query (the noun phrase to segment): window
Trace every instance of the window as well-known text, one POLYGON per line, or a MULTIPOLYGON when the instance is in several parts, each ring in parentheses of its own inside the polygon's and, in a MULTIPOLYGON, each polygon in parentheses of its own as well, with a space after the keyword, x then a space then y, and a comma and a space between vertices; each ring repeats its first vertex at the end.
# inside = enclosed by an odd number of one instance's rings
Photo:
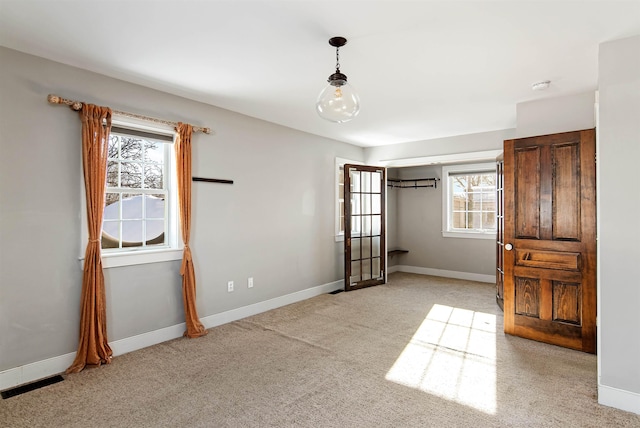
POLYGON ((113 127, 110 136, 108 150, 106 196, 101 242, 103 249, 113 249, 167 247, 167 219, 169 196, 167 184, 171 146, 165 142, 172 142, 172 137, 157 134, 143 133, 129 129, 113 127))
POLYGON ((345 224, 344 211, 344 164, 355 164, 362 165, 362 162, 350 160, 342 158, 336 158, 335 179, 336 198, 335 223, 335 237, 337 242, 344 240, 344 228, 345 224))
MULTIPOLYGON (((182 255, 182 242, 178 234, 177 197, 175 185, 175 159, 173 142, 175 137, 175 131, 169 127, 160 126, 154 127, 133 122, 114 119, 109 140, 107 170, 106 193, 101 240, 103 267, 111 267, 180 259, 182 255)), ((86 245, 87 234, 85 217, 83 227, 83 252, 86 245)))
POLYGON ((492 163, 482 164, 443 166, 443 236, 448 237, 478 238, 495 239, 496 225, 496 182, 495 165, 492 163))

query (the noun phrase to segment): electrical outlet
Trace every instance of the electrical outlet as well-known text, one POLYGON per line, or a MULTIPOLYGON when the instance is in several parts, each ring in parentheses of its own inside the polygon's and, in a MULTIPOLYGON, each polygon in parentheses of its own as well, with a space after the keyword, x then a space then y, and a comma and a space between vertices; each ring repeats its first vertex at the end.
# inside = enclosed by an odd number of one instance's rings
POLYGON ((248 280, 248 288, 253 288, 254 284, 253 283, 253 277, 249 277, 248 280))
POLYGON ((233 292, 234 290, 234 282, 232 281, 228 281, 228 292, 233 292))

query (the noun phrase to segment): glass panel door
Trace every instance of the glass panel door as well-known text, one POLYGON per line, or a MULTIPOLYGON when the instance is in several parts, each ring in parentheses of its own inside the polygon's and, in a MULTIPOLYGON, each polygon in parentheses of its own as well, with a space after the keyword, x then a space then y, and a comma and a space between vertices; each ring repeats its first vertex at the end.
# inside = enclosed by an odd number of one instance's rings
POLYGON ((385 245, 385 180, 386 172, 383 167, 374 167, 348 164, 344 166, 345 190, 344 200, 349 202, 344 204, 345 214, 345 286, 346 291, 385 283, 386 250, 385 245))

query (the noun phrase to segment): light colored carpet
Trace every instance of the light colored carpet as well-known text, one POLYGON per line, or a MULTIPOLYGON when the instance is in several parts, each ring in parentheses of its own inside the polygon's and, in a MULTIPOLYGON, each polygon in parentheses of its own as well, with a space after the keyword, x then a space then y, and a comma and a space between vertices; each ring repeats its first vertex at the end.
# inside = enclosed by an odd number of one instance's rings
POLYGON ((640 416, 597 404, 596 356, 505 335, 502 331, 502 314, 495 304, 493 285, 395 272, 388 284, 347 293, 324 295, 211 329, 208 335, 197 339, 178 339, 114 358, 113 364, 67 376, 63 382, 0 401, 0 426, 7 427, 464 427, 518 426, 589 427, 640 427, 640 416))

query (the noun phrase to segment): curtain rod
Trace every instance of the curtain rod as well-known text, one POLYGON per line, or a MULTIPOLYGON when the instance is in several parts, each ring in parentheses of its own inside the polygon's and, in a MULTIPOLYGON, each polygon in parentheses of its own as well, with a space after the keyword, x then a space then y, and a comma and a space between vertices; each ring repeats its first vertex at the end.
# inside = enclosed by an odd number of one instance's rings
MULTIPOLYGON (((175 126, 179 123, 150 117, 142 115, 114 110, 112 110, 113 113, 122 116, 132 118, 139 119, 156 123, 160 123, 176 127, 175 126)), ((70 106, 73 110, 77 111, 81 110, 84 103, 79 101, 75 101, 63 98, 56 95, 50 94, 47 98, 48 102, 54 104, 62 104, 70 106)), ((202 132, 206 134, 212 134, 213 132, 210 128, 193 126, 193 132, 202 132)))

